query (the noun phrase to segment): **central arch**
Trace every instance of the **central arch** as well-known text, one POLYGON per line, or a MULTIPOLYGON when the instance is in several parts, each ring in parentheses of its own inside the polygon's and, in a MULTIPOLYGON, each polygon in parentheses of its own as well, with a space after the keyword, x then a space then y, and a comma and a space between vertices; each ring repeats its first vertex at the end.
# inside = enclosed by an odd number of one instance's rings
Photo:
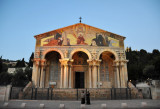
POLYGON ((87 60, 89 59, 86 53, 82 52, 83 51, 79 51, 75 53, 74 54, 72 58, 73 60, 72 67, 73 65, 73 79, 74 83, 73 84, 74 88, 86 88, 87 86, 88 69, 88 64, 87 60))
POLYGON ((73 59, 72 67, 73 81, 73 87, 76 88, 87 88, 89 87, 88 78, 89 78, 88 75, 88 65, 89 67, 87 60, 91 59, 91 55, 88 50, 84 49, 74 49, 71 53, 69 58, 72 59, 73 59))
POLYGON ((90 61, 91 59, 92 61, 92 57, 90 53, 87 49, 81 48, 76 49, 72 50, 70 54, 69 59, 72 59, 72 56, 77 52, 81 52, 79 51, 86 53, 88 56, 90 61))

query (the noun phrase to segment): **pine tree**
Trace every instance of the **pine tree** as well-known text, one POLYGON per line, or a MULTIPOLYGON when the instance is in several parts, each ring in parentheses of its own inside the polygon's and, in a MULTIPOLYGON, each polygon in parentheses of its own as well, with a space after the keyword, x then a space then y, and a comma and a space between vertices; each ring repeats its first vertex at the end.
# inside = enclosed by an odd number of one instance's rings
POLYGON ((33 64, 34 54, 33 51, 30 57, 28 66, 31 67, 33 67, 33 64))

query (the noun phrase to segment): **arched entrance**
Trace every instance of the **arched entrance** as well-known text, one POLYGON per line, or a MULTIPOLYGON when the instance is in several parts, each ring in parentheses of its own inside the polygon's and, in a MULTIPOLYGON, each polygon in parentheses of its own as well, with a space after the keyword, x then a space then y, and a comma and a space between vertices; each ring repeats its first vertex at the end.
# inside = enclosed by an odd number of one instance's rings
POLYGON ((105 51, 101 53, 99 59, 101 60, 100 67, 100 80, 103 85, 102 84, 102 88, 108 88, 115 87, 115 85, 114 80, 115 82, 114 70, 115 70, 113 66, 113 61, 114 63, 115 58, 114 54, 108 51, 105 51))
POLYGON ((78 51, 74 53, 72 57, 73 61, 74 60, 72 64, 73 74, 73 87, 76 88, 87 88, 88 86, 87 82, 88 83, 87 79, 88 77, 88 65, 87 60, 89 59, 88 55, 84 52, 80 51, 78 51))
POLYGON ((59 61, 60 58, 61 60, 61 56, 60 53, 59 53, 55 51, 51 51, 49 52, 45 55, 46 63, 46 67, 45 82, 45 87, 55 86, 53 87, 58 88, 60 87, 60 79, 61 69, 61 65, 59 61))

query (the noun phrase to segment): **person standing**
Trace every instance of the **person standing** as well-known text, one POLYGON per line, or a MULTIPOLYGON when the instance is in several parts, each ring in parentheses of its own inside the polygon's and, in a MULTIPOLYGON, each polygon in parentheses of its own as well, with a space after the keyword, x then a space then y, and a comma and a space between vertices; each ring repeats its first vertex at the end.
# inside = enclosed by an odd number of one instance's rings
POLYGON ((82 91, 81 96, 81 104, 85 104, 85 95, 84 91, 82 91))
POLYGON ((86 104, 89 105, 90 105, 90 95, 89 91, 87 91, 86 96, 86 104))

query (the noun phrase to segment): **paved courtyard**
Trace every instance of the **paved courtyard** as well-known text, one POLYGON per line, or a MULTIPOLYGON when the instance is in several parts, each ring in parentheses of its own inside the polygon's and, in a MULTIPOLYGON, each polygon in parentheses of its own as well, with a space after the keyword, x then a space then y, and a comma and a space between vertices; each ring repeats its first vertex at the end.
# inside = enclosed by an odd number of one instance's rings
MULTIPOLYGON (((80 108, 81 106, 80 101, 60 101, 56 100, 58 101, 52 100, 12 100, 8 101, 8 106, 5 108, 3 107, 5 106, 3 106, 5 102, 0 102, 0 109, 18 109, 21 108, 21 104, 24 103, 26 103, 26 105, 25 109, 40 109, 40 104, 44 104, 45 106, 45 108, 43 109, 59 109, 59 105, 61 104, 65 104, 65 109, 82 109, 80 108)), ((118 109, 122 108, 121 105, 121 103, 127 103, 127 108, 132 109, 142 109, 141 104, 142 102, 146 102, 147 103, 147 107, 144 108, 147 109, 145 108, 150 109, 160 109, 160 100, 96 100, 98 101, 94 100, 96 101, 91 101, 91 105, 86 105, 85 109, 102 109, 101 106, 101 104, 106 104, 107 108, 105 109, 118 109)))

